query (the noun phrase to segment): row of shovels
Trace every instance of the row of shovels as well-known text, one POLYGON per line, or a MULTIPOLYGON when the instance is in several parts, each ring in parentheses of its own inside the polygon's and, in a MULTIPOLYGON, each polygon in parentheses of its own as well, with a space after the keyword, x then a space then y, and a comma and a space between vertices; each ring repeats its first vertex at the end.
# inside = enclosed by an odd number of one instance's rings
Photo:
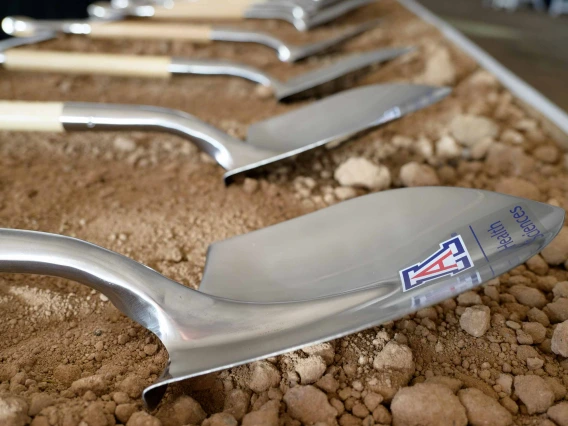
MULTIPOLYGON (((550 242, 563 226, 564 210, 553 206, 481 190, 437 187, 390 190, 353 199, 289 221, 211 245, 199 292, 185 287, 128 258, 77 239, 30 231, 0 229, 0 272, 47 274, 75 280, 104 293, 119 310, 155 334, 164 344, 171 359, 158 381, 146 388, 142 396, 150 409, 159 403, 169 383, 275 355, 393 320, 482 284, 531 258, 550 242), (488 231, 492 223, 500 223, 512 242, 504 251, 488 231), (528 233, 515 221, 520 210, 537 229, 528 233)), ((305 46, 291 46, 268 34, 203 25, 127 21, 125 17, 219 19, 263 18, 284 19, 303 31, 329 21, 371 1, 365 0, 158 0, 148 1, 118 0, 111 4, 92 4, 90 11, 97 19, 61 22, 6 17, 2 28, 10 34, 21 37, 1 42, 0 61, 6 69, 164 78, 174 74, 226 74, 242 77, 272 88, 278 101, 305 94, 326 82, 368 66, 397 58, 413 48, 405 46, 355 54, 322 68, 284 82, 249 66, 222 61, 148 56, 101 55, 21 49, 23 45, 49 39, 60 31, 94 37, 172 39, 206 42, 213 40, 262 43, 276 49, 281 60, 294 61, 321 52, 376 25, 375 21, 346 30, 334 38, 305 46)), ((447 96, 451 89, 407 84, 366 85, 332 95, 286 113, 250 125, 245 143, 184 112, 150 106, 79 103, 0 101, 0 129, 21 131, 154 130, 174 133, 196 144, 226 170, 225 181, 230 183, 236 176, 331 142, 335 142, 425 107, 447 96)))

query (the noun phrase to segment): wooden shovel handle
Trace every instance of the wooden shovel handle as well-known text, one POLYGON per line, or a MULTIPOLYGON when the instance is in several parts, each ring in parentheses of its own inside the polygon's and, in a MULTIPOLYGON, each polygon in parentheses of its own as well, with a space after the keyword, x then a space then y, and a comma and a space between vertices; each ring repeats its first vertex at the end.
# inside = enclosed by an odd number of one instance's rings
POLYGON ((197 2, 182 1, 178 1, 170 8, 155 6, 153 17, 157 19, 227 19, 231 20, 238 19, 244 19, 246 10, 250 7, 253 2, 239 0, 235 1, 227 0, 223 2, 215 1, 202 0, 197 2))
POLYGON ((104 22, 94 23, 90 23, 91 29, 90 36, 94 38, 119 39, 171 40, 181 40, 194 42, 207 43, 211 42, 211 34, 212 28, 207 25, 195 25, 166 23, 162 24, 147 22, 104 22))
POLYGON ((64 103, 38 102, 0 101, 0 130, 19 131, 63 132, 64 128, 61 122, 61 117, 64 103))
POLYGON ((19 49, 5 51, 5 58, 4 67, 9 70, 26 71, 61 72, 75 74, 123 76, 130 77, 167 78, 172 74, 167 70, 171 61, 170 57, 102 54, 90 54, 48 51, 40 51, 19 49))

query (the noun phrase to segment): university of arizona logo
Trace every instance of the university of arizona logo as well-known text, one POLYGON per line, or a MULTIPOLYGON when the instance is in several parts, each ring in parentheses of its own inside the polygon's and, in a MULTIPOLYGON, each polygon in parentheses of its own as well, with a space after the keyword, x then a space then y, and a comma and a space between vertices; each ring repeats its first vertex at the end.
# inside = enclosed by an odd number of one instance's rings
POLYGON ((402 270, 399 272, 403 286, 403 291, 407 291, 417 287, 425 283, 439 278, 445 276, 452 276, 473 267, 473 262, 460 235, 457 235, 446 241, 440 243, 440 249, 425 260, 402 270))

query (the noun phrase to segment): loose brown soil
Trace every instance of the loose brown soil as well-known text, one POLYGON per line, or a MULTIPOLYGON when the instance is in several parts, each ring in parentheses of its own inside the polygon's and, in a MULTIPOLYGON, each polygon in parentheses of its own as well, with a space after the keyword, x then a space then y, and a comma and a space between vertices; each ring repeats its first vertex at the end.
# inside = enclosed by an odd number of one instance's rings
MULTIPOLYGON (((568 244, 564 230, 555 244, 541 256, 478 289, 385 326, 255 364, 201 377, 172 386, 156 413, 145 414, 139 392, 159 376, 168 355, 154 336, 122 315, 105 298, 86 287, 62 279, 2 274, 0 283, 0 425, 66 426, 145 425, 288 425, 311 424, 482 425, 568 425, 568 406, 564 402, 568 380, 568 336, 568 275, 564 263, 568 258, 568 244)), ((250 21, 242 26, 272 32, 296 42, 325 38, 343 26, 382 16, 385 24, 347 43, 340 52, 294 65, 278 63, 273 52, 260 46, 217 43, 206 46, 163 42, 106 42, 67 37, 36 47, 65 50, 218 57, 247 62, 284 79, 322 65, 345 52, 404 45, 418 45, 419 50, 365 75, 357 84, 399 81, 453 85, 456 91, 439 104, 368 133, 337 148, 316 150, 225 189, 222 169, 187 142, 173 136, 145 133, 98 133, 48 134, 0 133, 0 226, 45 231, 79 237, 129 256, 190 287, 198 288, 209 243, 262 228, 373 190, 404 185, 440 184, 496 190, 566 207, 568 178, 562 153, 540 123, 488 74, 431 28, 390 0, 360 9, 332 26, 301 35, 285 23, 250 21), (356 169, 345 162, 357 156, 356 169)), ((181 109, 241 137, 249 124, 302 105, 277 104, 247 81, 226 77, 180 77, 167 81, 1 72, 0 99, 140 103, 181 109)))

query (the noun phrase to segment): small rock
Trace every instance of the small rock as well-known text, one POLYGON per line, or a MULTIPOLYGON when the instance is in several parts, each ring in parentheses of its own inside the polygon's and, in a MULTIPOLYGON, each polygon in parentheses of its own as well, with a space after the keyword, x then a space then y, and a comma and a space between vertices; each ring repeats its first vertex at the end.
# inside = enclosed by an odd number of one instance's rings
POLYGON ((156 344, 149 344, 145 345, 143 350, 146 355, 150 356, 154 355, 157 351, 158 349, 158 345, 156 344))
POLYGON ((448 387, 454 394, 458 392, 461 388, 463 386, 463 382, 460 380, 455 378, 444 376, 434 376, 426 379, 425 383, 435 383, 443 385, 448 387))
POLYGON ((481 391, 475 388, 469 388, 458 391, 458 397, 465 408, 469 423, 473 426, 507 426, 513 423, 513 418, 510 412, 499 404, 496 400, 486 395, 481 391))
POLYGON ((557 379, 553 377, 545 376, 542 377, 546 381, 553 391, 555 395, 555 401, 561 400, 565 398, 567 393, 567 390, 565 386, 557 379))
POLYGON ((450 85, 454 83, 456 78, 456 70, 451 58, 450 53, 447 48, 436 46, 433 50, 429 51, 423 73, 416 79, 417 83, 439 86, 446 85, 450 85))
POLYGON ((329 404, 327 397, 323 392, 312 386, 297 386, 289 389, 284 396, 284 401, 287 405, 287 412, 293 418, 300 421, 305 424, 313 424, 318 422, 333 423, 337 414, 337 410, 329 404))
POLYGON ((499 131, 498 125, 493 121, 485 117, 470 115, 459 115, 454 118, 450 124, 450 131, 458 142, 464 146, 471 147, 479 141, 485 138, 492 138, 496 137, 499 131))
POLYGON ((479 337, 483 336, 490 326, 490 311, 489 307, 482 305, 476 305, 478 306, 467 307, 462 315, 460 319, 460 327, 469 334, 475 337, 479 337))
POLYGON ((113 141, 114 148, 119 151, 126 152, 131 152, 135 150, 136 148, 136 143, 130 139, 120 136, 113 141))
POLYGON ((385 406, 381 405, 380 405, 373 411, 372 415, 375 422, 379 424, 390 425, 392 421, 392 416, 391 414, 385 406))
POLYGON ((52 405, 56 401, 53 397, 48 394, 43 393, 39 393, 32 396, 30 403, 28 414, 33 417, 37 415, 42 410, 47 407, 52 405))
POLYGON ((568 227, 564 226, 554 240, 547 246, 542 250, 541 254, 545 261, 550 265, 558 265, 564 263, 568 258, 568 227))
POLYGON ((553 164, 557 162, 559 158, 559 151, 557 147, 553 145, 545 145, 537 147, 533 152, 533 155, 539 160, 545 163, 553 164))
POLYGON ((558 426, 568 426, 568 402, 562 402, 549 408, 547 412, 548 417, 552 419, 558 426))
POLYGON ((199 403, 192 398, 186 395, 182 395, 176 399, 173 405, 173 416, 180 425, 190 424, 199 425, 207 416, 207 415, 199 403))
POLYGON ((71 364, 62 364, 57 366, 54 370, 53 374, 55 379, 64 385, 69 386, 75 381, 81 378, 81 370, 78 366, 71 364))
POLYGON ((482 303, 481 297, 475 292, 473 291, 468 291, 459 295, 457 298, 458 305, 462 306, 466 306, 481 305, 482 303))
POLYGON ((3 397, 0 397, 0 424, 3 426, 24 426, 28 424, 30 420, 27 414, 28 412, 28 405, 24 399, 13 396, 7 396, 3 397))
POLYGON ((115 410, 115 415, 116 417, 122 424, 126 424, 132 415, 136 410, 136 405, 131 403, 128 403, 124 404, 118 404, 115 410))
POLYGON ((557 323, 562 322, 568 320, 568 298, 559 298, 553 302, 546 305, 543 311, 547 316, 551 323, 557 323))
POLYGON ((382 395, 373 392, 369 392, 364 398, 364 403, 367 408, 369 411, 373 411, 382 403, 384 399, 382 395))
POLYGON ((129 402, 130 400, 129 396, 124 392, 122 392, 118 391, 120 392, 115 392, 112 397, 113 401, 120 405, 120 404, 124 404, 129 402))
POLYGON ((391 406, 394 426, 466 426, 468 422, 465 409, 461 404, 459 400, 448 387, 439 384, 429 383, 423 383, 410 387, 401 388, 394 397, 391 406))
POLYGON ((132 414, 127 422, 126 426, 162 426, 162 422, 158 419, 148 413, 139 411, 132 414))
POLYGON ((276 387, 280 384, 281 377, 280 373, 273 364, 266 361, 258 361, 250 365, 251 371, 251 377, 248 386, 253 392, 260 393, 266 391, 272 387, 276 387))
POLYGON ((560 355, 564 357, 568 357, 568 320, 557 325, 553 333, 551 341, 551 350, 556 354, 560 355))
POLYGON ((326 392, 331 393, 335 393, 339 387, 339 385, 338 381, 334 378, 332 374, 325 374, 321 379, 316 382, 316 386, 326 392))
MULTIPOLYGON (((202 426, 237 426, 238 424, 237 420, 229 413, 216 413, 207 419, 203 421, 202 426)), ((246 415, 243 420, 243 426, 245 423, 246 415)))
POLYGON ((548 274, 549 267, 545 260, 538 254, 529 259, 526 263, 529 270, 537 274, 542 276, 548 274))
POLYGON ((548 316, 542 310, 535 308, 531 308, 527 313, 527 319, 530 321, 539 323, 545 327, 549 327, 550 323, 548 316))
POLYGON ((513 376, 512 376, 508 374, 500 374, 500 375, 496 381, 496 385, 497 384, 501 387, 502 391, 506 393, 507 395, 511 395, 512 391, 513 380, 513 376))
POLYGON ((509 291, 517 300, 520 303, 526 306, 532 307, 541 308, 545 306, 547 301, 545 295, 539 290, 535 288, 530 287, 520 284, 522 285, 515 285, 510 288, 509 291))
POLYGON ((241 421, 244 416, 248 410, 250 402, 250 394, 241 389, 234 389, 227 394, 224 404, 224 407, 223 411, 229 413, 234 416, 237 421, 241 421))
POLYGON ((352 157, 343 163, 335 170, 334 177, 341 186, 352 186, 361 187, 373 190, 382 190, 388 188, 391 183, 391 178, 389 169, 385 166, 379 166, 362 157, 352 157))
POLYGON ((515 177, 506 177, 500 179, 495 186, 495 191, 506 194, 523 198, 526 198, 534 200, 539 200, 541 196, 540 190, 532 183, 524 179, 515 177))
POLYGON ((449 136, 444 136, 436 142, 436 153, 437 157, 443 160, 449 160, 457 158, 461 156, 461 147, 457 143, 453 137, 449 136))
POLYGON ((555 298, 558 298, 563 297, 568 298, 568 281, 562 281, 554 285, 553 292, 555 298))
POLYGON ((341 201, 342 201, 353 198, 357 196, 357 193, 355 189, 351 187, 338 187, 334 189, 334 194, 337 199, 341 201))
POLYGON ((132 398, 138 398, 141 394, 146 384, 141 378, 135 375, 129 375, 123 380, 118 384, 117 388, 121 391, 125 392, 127 394, 132 398))
POLYGON ((321 356, 314 355, 307 358, 302 358, 295 360, 294 367, 297 373, 299 374, 302 384, 312 384, 319 380, 322 376, 326 369, 326 364, 321 356))
POLYGON ((75 392, 76 394, 81 395, 88 391, 91 391, 97 395, 102 395, 106 389, 107 383, 103 376, 99 375, 94 375, 82 378, 75 381, 71 385, 71 390, 75 392))
POLYGON ((524 322, 522 325, 522 330, 526 333, 531 336, 534 344, 539 344, 543 342, 546 337, 546 329, 541 323, 537 322, 524 322))
POLYGON ((544 363, 543 359, 537 358, 527 358, 526 363, 529 370, 533 371, 543 367, 544 363))
MULTIPOLYGON (((260 410, 251 412, 245 415, 242 422, 242 426, 279 426, 278 412, 273 410, 260 410)), ((235 426, 238 424, 235 421, 235 426)), ((232 426, 231 424, 226 426, 232 426)))
POLYGON ((515 393, 527 408, 528 414, 542 413, 547 411, 550 406, 554 403, 554 393, 550 387, 541 377, 534 375, 520 375, 515 377, 514 382, 515 393))
POLYGON ((373 362, 373 367, 377 370, 410 370, 414 371, 414 363, 411 349, 408 346, 397 343, 394 341, 390 341, 385 346, 382 351, 377 354, 373 362))
POLYGON ((258 180, 253 179, 248 177, 244 179, 243 186, 243 191, 246 193, 251 194, 257 191, 257 190, 259 186, 258 180))
POLYGON ((433 186, 440 185, 440 182, 435 170, 432 167, 425 164, 420 164, 416 162, 409 162, 401 167, 399 176, 402 183, 406 187, 429 186, 433 186))
POLYGON ((522 361, 527 362, 525 361, 529 358, 537 358, 540 356, 539 355, 535 348, 531 346, 527 345, 519 345, 517 349, 517 358, 522 361))
POLYGON ((335 350, 333 344, 329 342, 326 342, 318 344, 309 346, 302 348, 302 352, 306 353, 308 355, 317 355, 322 357, 326 363, 328 365, 332 364, 334 360, 335 354, 335 350))

